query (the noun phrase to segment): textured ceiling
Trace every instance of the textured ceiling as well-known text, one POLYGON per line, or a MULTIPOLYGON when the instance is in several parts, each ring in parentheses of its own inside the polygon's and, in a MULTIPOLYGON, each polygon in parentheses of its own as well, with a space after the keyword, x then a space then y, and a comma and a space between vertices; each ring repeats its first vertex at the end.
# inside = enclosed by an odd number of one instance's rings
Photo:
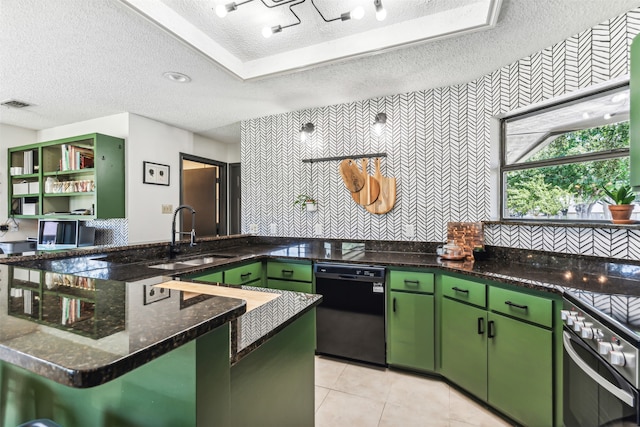
MULTIPOLYGON (((496 28, 434 41, 282 75, 243 82, 117 0, 0 0, 0 100, 17 99, 35 104, 22 110, 0 107, 0 122, 32 129, 42 129, 128 111, 226 142, 239 142, 239 121, 279 113, 467 82, 640 5, 640 0, 503 0, 496 28), (166 70, 188 74, 193 80, 187 84, 172 83, 161 76, 166 70)), ((264 42, 251 21, 238 20, 233 28, 243 34, 242 41, 234 44, 235 36, 217 41, 249 59, 260 52, 259 44, 264 42)), ((321 36, 317 34, 291 37, 284 32, 268 40, 277 40, 272 52, 300 47, 297 41, 321 36)), ((188 0, 164 0, 177 10, 188 8, 188 0)), ((248 5, 242 5, 225 19, 249 13, 248 5)), ((193 1, 203 10, 215 7, 216 1, 193 1)), ((413 3, 409 0, 382 0, 390 11, 393 3, 413 3)), ((345 31, 349 21, 334 23, 338 31, 345 31)), ((344 3, 369 5, 370 0, 349 0, 344 3)), ((317 5, 337 3, 329 0, 316 0, 317 5)), ((207 23, 201 16, 198 26, 207 23)), ((431 4, 416 0, 416 4, 431 4)))

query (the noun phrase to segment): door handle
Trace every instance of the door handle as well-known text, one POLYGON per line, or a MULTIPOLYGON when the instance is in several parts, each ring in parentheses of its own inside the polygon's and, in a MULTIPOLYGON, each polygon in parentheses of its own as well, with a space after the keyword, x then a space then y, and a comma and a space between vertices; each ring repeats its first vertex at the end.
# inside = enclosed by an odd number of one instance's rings
POLYGON ((528 310, 528 306, 526 305, 521 305, 514 303, 510 301, 505 301, 505 304, 512 307, 518 308, 524 310, 528 310))
POLYGON ((244 280, 249 277, 250 277, 252 273, 251 272, 247 272, 249 273, 241 274, 240 277, 243 281, 244 280))
POLYGON ((469 290, 459 288, 455 286, 451 288, 453 289, 453 290, 457 292, 468 294, 469 292, 469 290))
POLYGON ((494 338, 495 336, 495 325, 494 321, 489 321, 488 324, 488 338, 494 338))
MULTIPOLYGON (((603 377, 586 363, 584 362, 573 348, 571 342, 571 337, 568 332, 563 331, 563 340, 564 348, 567 354, 578 367, 586 374, 597 383, 610 393, 623 402, 632 407, 635 407, 634 396, 626 391, 616 387, 603 377)), ((615 373, 608 366, 607 369, 615 373)), ((614 375, 615 378, 618 375, 614 375)))
POLYGON ((392 305, 393 307, 393 312, 396 312, 396 299, 394 296, 392 305))
POLYGON ((288 270, 282 269, 282 275, 291 275, 295 272, 292 270, 288 270))
POLYGON ((404 280, 404 284, 406 285, 410 285, 419 286, 419 281, 411 280, 404 280))
POLYGON ((485 331, 484 326, 484 317, 479 317, 478 320, 477 326, 478 328, 477 332, 481 335, 484 334, 485 331))

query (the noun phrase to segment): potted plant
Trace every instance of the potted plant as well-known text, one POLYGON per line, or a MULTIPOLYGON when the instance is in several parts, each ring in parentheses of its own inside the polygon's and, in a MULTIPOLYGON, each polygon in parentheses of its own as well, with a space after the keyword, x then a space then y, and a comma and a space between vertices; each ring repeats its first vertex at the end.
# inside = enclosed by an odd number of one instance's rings
POLYGON ((317 211, 317 201, 309 195, 305 194, 299 194, 294 201, 293 206, 300 206, 301 210, 313 211, 317 211))
POLYGON ((629 223, 632 212, 635 206, 632 203, 636 197, 630 186, 626 185, 621 185, 621 186, 612 190, 607 189, 604 185, 602 188, 612 204, 608 205, 609 210, 611 214, 613 223, 629 223))
POLYGON ((479 245, 474 247, 472 251, 473 258, 476 260, 484 260, 488 258, 488 254, 483 246, 479 245))

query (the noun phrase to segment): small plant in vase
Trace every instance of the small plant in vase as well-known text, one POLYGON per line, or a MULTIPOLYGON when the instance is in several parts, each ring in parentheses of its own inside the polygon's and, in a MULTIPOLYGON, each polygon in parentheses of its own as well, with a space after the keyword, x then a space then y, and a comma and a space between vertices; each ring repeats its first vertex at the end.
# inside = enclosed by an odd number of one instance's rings
POLYGON ((636 196, 629 185, 624 185, 610 190, 603 186, 603 189, 611 204, 608 207, 612 217, 612 222, 621 224, 633 222, 630 218, 635 205, 631 204, 636 198, 636 196))
POLYGON ((317 211, 317 201, 309 195, 301 194, 296 197, 294 201, 293 206, 300 206, 301 210, 312 211, 317 211))
POLYGON ((487 258, 488 254, 483 246, 474 246, 473 250, 472 251, 473 258, 476 260, 483 260, 487 258))

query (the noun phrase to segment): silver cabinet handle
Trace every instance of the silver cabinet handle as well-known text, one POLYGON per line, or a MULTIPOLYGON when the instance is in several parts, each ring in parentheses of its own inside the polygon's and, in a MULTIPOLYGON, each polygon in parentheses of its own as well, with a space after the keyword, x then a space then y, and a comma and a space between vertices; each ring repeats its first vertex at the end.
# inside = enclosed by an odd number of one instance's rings
POLYGON ((571 344, 571 337, 568 332, 563 331, 563 336, 564 348, 575 364, 582 369, 587 375, 610 393, 629 406, 634 407, 634 396, 631 394, 623 390, 616 387, 585 363, 574 350, 571 344))

